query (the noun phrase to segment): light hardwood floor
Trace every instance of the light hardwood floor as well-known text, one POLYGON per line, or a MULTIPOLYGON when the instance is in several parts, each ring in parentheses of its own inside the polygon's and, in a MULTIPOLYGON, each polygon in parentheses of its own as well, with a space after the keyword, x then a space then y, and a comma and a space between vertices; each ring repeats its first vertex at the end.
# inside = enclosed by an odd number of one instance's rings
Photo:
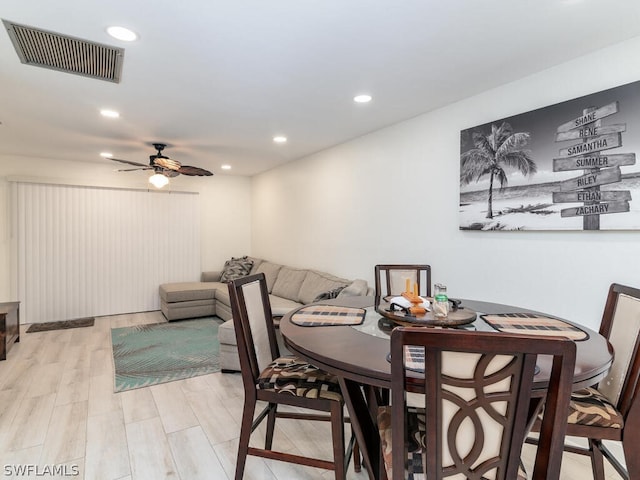
MULTIPOLYGON (((0 458, 1 478, 39 479, 66 478, 93 480, 233 479, 243 397, 243 389, 240 375, 218 373, 114 394, 110 328, 165 321, 160 311, 98 318, 94 327, 26 334, 23 325, 21 339, 9 353, 7 360, 0 362, 0 458), (67 465, 67 473, 79 470, 77 476, 15 475, 15 466, 37 465, 41 474, 48 465, 67 465)), ((328 423, 281 420, 277 423, 274 447, 291 453, 331 458, 331 440, 328 423)), ((248 457, 245 480, 327 480, 333 478, 333 472, 248 457)), ((561 479, 586 480, 592 477, 586 458, 565 454, 561 479)), ((350 465, 349 480, 367 479, 366 471, 356 474, 350 465)), ((258 446, 264 437, 263 432, 254 434, 252 441, 258 446)), ((527 444, 524 456, 531 459, 535 451, 527 444)), ((610 480, 620 478, 608 470, 610 480)))

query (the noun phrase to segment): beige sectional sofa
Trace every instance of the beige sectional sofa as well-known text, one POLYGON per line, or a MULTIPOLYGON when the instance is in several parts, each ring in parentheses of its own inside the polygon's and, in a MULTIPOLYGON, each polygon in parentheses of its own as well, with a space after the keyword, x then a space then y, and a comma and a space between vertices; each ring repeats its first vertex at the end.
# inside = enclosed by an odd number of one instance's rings
MULTIPOLYGON (((233 324, 227 283, 220 282, 223 271, 202 272, 201 282, 185 282, 164 284, 159 287, 162 312, 168 321, 216 315, 226 321, 219 327, 220 363, 222 371, 239 371, 239 364, 237 346, 233 324)), ((249 257, 245 257, 253 263, 248 274, 265 273, 273 316, 279 317, 300 306, 324 299, 338 297, 372 295, 372 290, 365 280, 348 280, 315 270, 294 268, 260 259, 249 257)))

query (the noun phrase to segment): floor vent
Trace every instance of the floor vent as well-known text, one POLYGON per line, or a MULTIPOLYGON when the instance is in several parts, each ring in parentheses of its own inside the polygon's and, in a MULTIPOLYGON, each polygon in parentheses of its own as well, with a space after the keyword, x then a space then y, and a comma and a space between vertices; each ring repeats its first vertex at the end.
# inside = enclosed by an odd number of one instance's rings
POLYGON ((5 26, 22 63, 112 82, 119 83, 121 78, 122 65, 124 56, 124 49, 114 47, 14 23, 3 20, 5 26))

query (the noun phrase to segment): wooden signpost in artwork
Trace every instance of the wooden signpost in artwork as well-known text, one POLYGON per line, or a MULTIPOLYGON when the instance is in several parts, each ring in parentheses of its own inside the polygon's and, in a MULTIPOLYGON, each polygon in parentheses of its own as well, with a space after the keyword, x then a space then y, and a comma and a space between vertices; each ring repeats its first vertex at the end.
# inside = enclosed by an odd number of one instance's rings
POLYGON ((559 126, 556 133, 556 142, 576 140, 581 140, 581 143, 574 143, 558 152, 561 157, 553 159, 553 172, 583 170, 582 175, 571 179, 560 182, 560 191, 553 193, 553 203, 583 203, 583 206, 561 209, 561 217, 570 217, 583 216, 583 230, 600 230, 600 215, 629 212, 630 190, 600 190, 601 186, 620 182, 622 178, 620 167, 634 165, 636 161, 635 153, 608 154, 604 151, 622 146, 622 133, 626 131, 626 124, 602 125, 601 119, 617 113, 619 108, 618 101, 601 107, 585 109, 581 116, 559 126))

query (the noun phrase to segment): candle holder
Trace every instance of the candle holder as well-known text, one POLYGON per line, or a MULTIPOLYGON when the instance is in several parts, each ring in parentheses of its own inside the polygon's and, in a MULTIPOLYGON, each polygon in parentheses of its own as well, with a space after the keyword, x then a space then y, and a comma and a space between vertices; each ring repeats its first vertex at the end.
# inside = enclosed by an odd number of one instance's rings
POLYGON ((424 301, 420 296, 415 293, 409 292, 402 292, 402 297, 406 299, 412 303, 412 307, 409 307, 409 312, 414 315, 422 315, 426 314, 427 310, 423 307, 421 305, 424 301))

